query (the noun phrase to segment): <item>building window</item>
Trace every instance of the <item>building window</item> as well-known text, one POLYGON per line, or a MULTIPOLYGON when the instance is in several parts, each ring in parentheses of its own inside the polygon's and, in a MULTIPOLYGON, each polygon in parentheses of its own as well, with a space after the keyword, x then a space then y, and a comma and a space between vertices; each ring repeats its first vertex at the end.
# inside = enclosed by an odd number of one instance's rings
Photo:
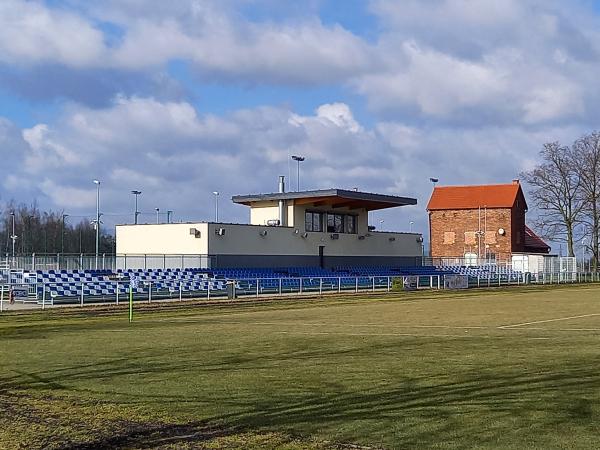
POLYGON ((353 215, 346 215, 345 218, 346 224, 346 228, 345 232, 350 234, 354 234, 357 233, 357 226, 356 228, 357 217, 353 215))
POLYGON ((305 214, 305 231, 316 232, 322 232, 322 213, 306 211, 305 214))
POLYGON ((309 211, 305 211, 305 230, 312 232, 321 232, 325 230, 331 233, 340 233, 357 234, 357 229, 358 219, 356 215, 344 214, 325 213, 309 211))
POLYGON ((339 214, 327 214, 327 232, 336 233, 344 233, 344 226, 343 215, 339 214))

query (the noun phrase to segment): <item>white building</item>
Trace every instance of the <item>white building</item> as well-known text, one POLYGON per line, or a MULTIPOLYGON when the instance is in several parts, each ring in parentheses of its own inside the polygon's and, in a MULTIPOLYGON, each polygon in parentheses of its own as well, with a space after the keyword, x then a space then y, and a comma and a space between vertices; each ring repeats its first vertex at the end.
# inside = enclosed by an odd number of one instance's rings
POLYGON ((250 206, 250 224, 239 224, 206 222, 170 224, 118 225, 116 229, 117 263, 119 268, 132 267, 158 268, 163 267, 284 267, 310 266, 314 267, 359 266, 409 266, 421 264, 423 237, 418 233, 380 232, 368 226, 368 211, 415 204, 417 199, 337 189, 294 192, 284 192, 282 178, 279 193, 233 196, 233 202, 250 206))

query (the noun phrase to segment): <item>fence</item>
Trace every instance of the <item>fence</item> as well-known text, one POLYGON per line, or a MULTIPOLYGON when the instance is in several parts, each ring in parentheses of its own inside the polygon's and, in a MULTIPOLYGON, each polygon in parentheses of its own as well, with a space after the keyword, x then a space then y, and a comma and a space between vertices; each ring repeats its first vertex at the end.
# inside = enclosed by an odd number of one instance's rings
POLYGON ((112 270, 134 268, 149 269, 186 268, 190 267, 199 268, 209 268, 213 266, 214 257, 208 255, 194 254, 99 254, 97 258, 95 254, 32 254, 30 255, 17 255, 13 257, 8 255, 0 260, 0 267, 5 266, 17 270, 25 270, 34 271, 39 270, 46 271, 53 270, 57 271, 62 270, 112 270))
MULTIPOLYGON (((259 278, 228 280, 223 279, 207 278, 204 289, 194 290, 187 289, 181 281, 166 286, 160 283, 146 282, 134 289, 133 297, 135 302, 147 302, 171 300, 203 299, 207 300, 273 296, 308 295, 331 293, 359 293, 386 292, 402 290, 443 289, 457 289, 495 287, 536 284, 563 284, 600 282, 600 273, 581 273, 569 274, 561 272, 531 274, 527 273, 514 274, 489 273, 485 276, 449 275, 431 275, 395 277, 387 276, 286 278, 259 278)), ((8 292, 13 291, 17 293, 15 301, 19 303, 31 303, 44 307, 55 305, 118 304, 128 299, 130 281, 126 278, 105 283, 101 293, 88 294, 89 291, 98 291, 93 282, 69 283, 69 295, 58 295, 59 288, 64 289, 64 283, 41 283, 26 278, 21 280, 10 278, 0 283, 0 311, 8 298, 8 292)))

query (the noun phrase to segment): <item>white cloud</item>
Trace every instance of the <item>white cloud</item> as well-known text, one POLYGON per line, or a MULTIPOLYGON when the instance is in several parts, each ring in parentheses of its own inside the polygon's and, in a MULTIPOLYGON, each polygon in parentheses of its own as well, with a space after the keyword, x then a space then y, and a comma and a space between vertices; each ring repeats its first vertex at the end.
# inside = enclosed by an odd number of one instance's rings
POLYGON ((586 17, 584 8, 576 3, 567 5, 560 2, 531 0, 523 2, 505 1, 436 0, 395 2, 388 0, 375 0, 371 8, 385 26, 377 46, 386 61, 385 69, 359 76, 351 83, 361 94, 365 95, 373 112, 400 117, 411 114, 439 121, 471 125, 509 123, 514 125, 576 120, 586 116, 591 117, 597 109, 597 95, 586 75, 600 70, 598 59, 600 40, 593 21, 586 17))
POLYGON ((102 32, 92 26, 89 22, 76 14, 56 9, 51 9, 36 1, 3 0, 0 4, 0 61, 18 65, 44 62, 64 64, 68 66, 76 67, 97 66, 106 58, 102 32))
POLYGON ((18 66, 45 64, 60 64, 75 68, 107 68, 128 71, 144 71, 163 67, 173 60, 186 60, 194 65, 199 75, 240 80, 263 84, 268 82, 295 84, 334 82, 370 70, 376 59, 368 44, 338 25, 326 26, 317 18, 305 19, 299 22, 281 23, 266 22, 256 23, 245 20, 218 2, 183 2, 164 8, 159 5, 135 2, 113 3, 106 11, 87 5, 90 17, 32 1, 6 0, 0 4, 0 61, 18 66), (110 32, 92 25, 98 16, 114 20, 122 33, 118 38, 111 37, 110 32))
MULTIPOLYGON (((18 179, 27 179, 31 197, 37 197, 44 204, 73 213, 93 212, 95 203, 93 178, 102 180, 102 211, 124 215, 106 216, 107 221, 123 222, 130 219, 131 188, 144 191, 140 201, 142 210, 151 213, 156 207, 175 210, 177 218, 195 220, 210 218, 213 206, 212 191, 221 191, 223 216, 227 220, 245 222, 246 210, 225 201, 228 195, 276 190, 277 175, 291 173, 290 186, 296 186, 295 173, 289 154, 300 154, 307 157, 302 166, 302 188, 357 187, 362 190, 418 197, 418 208, 376 213, 388 218, 387 227, 401 228, 408 217, 424 227, 424 209, 430 190, 429 176, 437 176, 443 184, 503 182, 510 180, 531 164, 543 142, 556 139, 568 142, 582 131, 578 128, 565 127, 544 128, 534 132, 520 127, 483 127, 479 129, 459 129, 410 125, 395 121, 380 123, 371 129, 355 120, 350 108, 344 103, 320 105, 312 115, 299 115, 286 109, 268 107, 240 110, 221 116, 201 115, 188 103, 161 102, 154 99, 121 97, 110 107, 102 110, 74 107, 54 124, 34 127, 25 132, 29 146, 22 156, 24 162, 38 157, 37 173, 32 173, 31 165, 15 162, 10 172, 18 179), (78 157, 56 160, 60 156, 53 148, 78 157), (52 170, 42 169, 52 164, 52 170)), ((19 193, 17 186, 11 183, 10 192, 19 193)))

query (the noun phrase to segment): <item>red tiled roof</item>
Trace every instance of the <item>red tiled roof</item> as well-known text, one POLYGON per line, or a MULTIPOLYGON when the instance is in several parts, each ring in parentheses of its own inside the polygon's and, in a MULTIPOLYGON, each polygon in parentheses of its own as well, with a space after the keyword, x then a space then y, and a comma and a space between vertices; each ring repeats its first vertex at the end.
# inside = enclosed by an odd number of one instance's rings
POLYGON ((511 208, 520 194, 525 202, 519 182, 515 182, 508 184, 486 185, 468 186, 447 186, 435 187, 426 210, 470 209, 483 208, 511 208))
POLYGON ((535 253, 550 253, 550 246, 549 246, 527 226, 525 226, 525 240, 524 238, 525 250, 526 252, 535 253))

